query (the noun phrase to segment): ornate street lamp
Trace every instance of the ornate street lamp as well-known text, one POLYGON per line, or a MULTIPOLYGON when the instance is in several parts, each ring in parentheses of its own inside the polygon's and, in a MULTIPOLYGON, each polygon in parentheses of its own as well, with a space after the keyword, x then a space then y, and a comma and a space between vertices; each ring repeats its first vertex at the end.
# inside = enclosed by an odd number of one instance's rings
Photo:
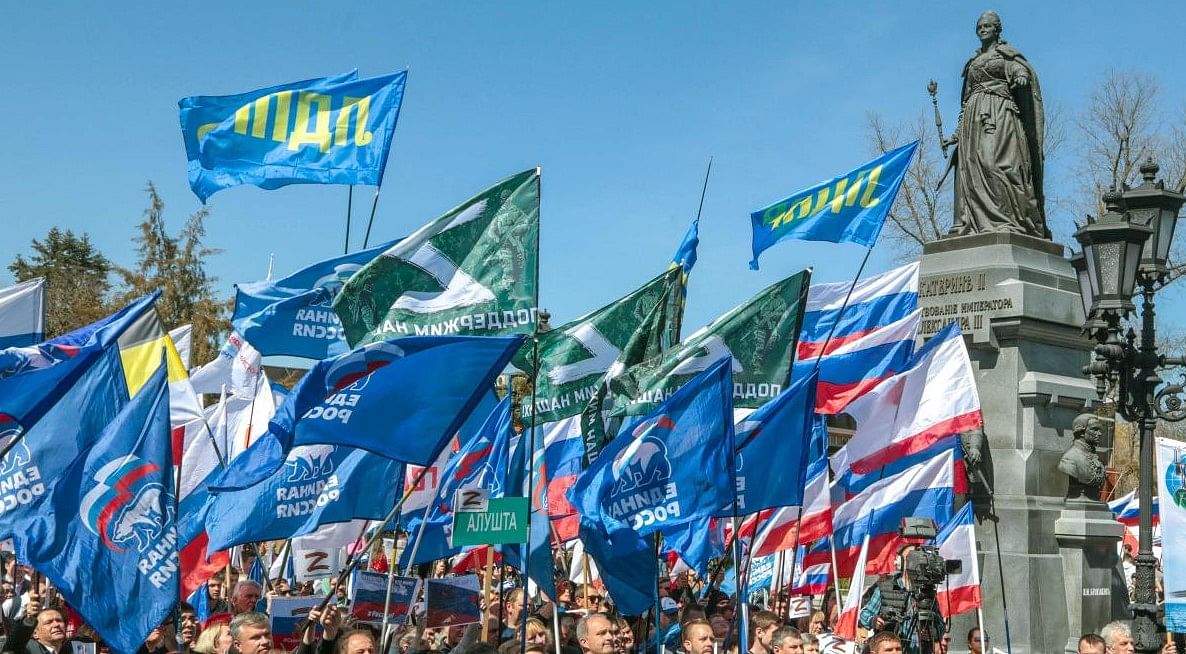
POLYGON ((1162 182, 1153 182, 1159 169, 1150 159, 1141 168, 1144 184, 1122 193, 1111 190, 1103 196, 1106 211, 1098 220, 1090 221, 1074 234, 1084 250, 1071 260, 1081 283, 1089 286, 1081 291, 1086 317, 1084 329, 1097 342, 1093 362, 1084 368, 1084 373, 1094 377, 1101 399, 1115 387, 1117 412, 1127 420, 1138 424, 1140 432, 1140 468, 1139 486, 1140 508, 1139 539, 1132 610, 1134 643, 1138 652, 1157 652, 1161 646, 1157 624, 1158 609, 1155 584, 1156 560, 1152 553, 1152 495, 1154 480, 1154 428, 1156 420, 1180 421, 1186 418, 1179 385, 1163 386, 1157 370, 1167 365, 1183 365, 1182 358, 1158 355, 1156 343, 1154 293, 1168 275, 1168 258, 1178 212, 1186 198, 1165 189, 1162 182), (1121 321, 1135 309, 1132 298, 1138 284, 1142 299, 1140 341, 1132 329, 1121 336, 1121 321))

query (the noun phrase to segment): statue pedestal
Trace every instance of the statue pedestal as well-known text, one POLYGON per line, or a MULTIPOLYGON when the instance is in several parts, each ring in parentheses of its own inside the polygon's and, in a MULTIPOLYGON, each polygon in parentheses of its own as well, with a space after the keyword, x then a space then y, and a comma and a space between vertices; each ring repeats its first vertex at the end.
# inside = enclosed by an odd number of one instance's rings
MULTIPOLYGON (((1067 477, 1057 470, 1059 460, 1072 441, 1071 422, 1095 396, 1094 385, 1081 374, 1093 345, 1080 334, 1083 318, 1077 280, 1061 246, 1041 239, 1011 234, 982 234, 944 239, 927 245, 921 260, 920 306, 923 310, 921 333, 928 338, 954 319, 961 323, 973 364, 985 422, 984 473, 992 494, 974 478, 970 495, 978 516, 977 538, 981 561, 985 627, 995 646, 1005 649, 1004 602, 1008 607, 1009 631, 1013 654, 1062 652, 1070 633, 1064 585, 1063 561, 1054 531, 1067 493, 1067 477)), ((954 642, 962 644, 963 637, 976 623, 975 613, 958 616, 953 623, 954 642)))
POLYGON ((1101 628, 1113 619, 1114 609, 1113 584, 1119 562, 1117 544, 1123 535, 1124 527, 1115 521, 1106 504, 1097 500, 1069 499, 1055 524, 1055 533, 1061 551, 1069 635, 1064 651, 1070 653, 1078 652, 1078 637, 1084 633, 1098 633, 1101 628))

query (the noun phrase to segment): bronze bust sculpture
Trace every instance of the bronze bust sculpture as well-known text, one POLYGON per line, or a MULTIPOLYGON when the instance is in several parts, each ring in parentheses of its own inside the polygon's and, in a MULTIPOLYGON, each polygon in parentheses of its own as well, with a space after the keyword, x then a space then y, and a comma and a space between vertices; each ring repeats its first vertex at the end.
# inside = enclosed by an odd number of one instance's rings
POLYGON ((1102 421, 1093 414, 1084 413, 1076 417, 1072 424, 1072 429, 1074 440, 1071 447, 1064 453, 1058 465, 1058 469, 1069 477, 1067 499, 1079 498, 1097 499, 1105 478, 1105 466, 1095 451, 1103 434, 1102 421))
POLYGON ((1020 52, 1000 38, 1002 27, 999 15, 990 11, 981 15, 975 28, 982 45, 964 66, 960 119, 955 135, 947 142, 957 144, 953 157, 955 200, 951 236, 992 232, 1015 233, 1050 239, 1044 208, 1043 102, 1036 73, 1020 52))

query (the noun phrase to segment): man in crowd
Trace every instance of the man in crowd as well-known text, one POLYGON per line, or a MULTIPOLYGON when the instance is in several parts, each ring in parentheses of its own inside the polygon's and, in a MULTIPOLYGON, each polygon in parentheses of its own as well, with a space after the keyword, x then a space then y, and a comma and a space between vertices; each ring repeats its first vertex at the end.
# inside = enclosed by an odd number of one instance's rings
MULTIPOLYGON (((1105 645, 1106 654, 1133 654, 1135 650, 1133 639, 1128 624, 1122 621, 1114 621, 1104 626, 1100 631, 1100 635, 1105 645)), ((1171 640, 1161 647, 1161 654, 1177 654, 1176 646, 1171 640)), ((1082 644, 1079 649, 1082 651, 1082 644)), ((1082 643, 1082 637, 1079 642, 1082 643)))
POLYGON ((254 612, 256 606, 262 595, 262 588, 258 582, 245 579, 238 582, 234 587, 234 592, 230 598, 231 612, 236 615, 241 613, 254 612))
MULTIPOLYGON (((66 623, 63 614, 57 608, 50 608, 40 609, 40 600, 34 599, 28 605, 30 612, 36 610, 32 615, 33 628, 32 635, 26 646, 26 654, 57 654, 71 651, 66 644, 66 623)), ((24 623, 29 624, 28 617, 24 623)))
POLYGON ((376 643, 373 635, 371 631, 366 629, 352 629, 342 634, 337 643, 335 650, 335 654, 375 654, 377 649, 376 643))
POLYGON ((503 620, 504 628, 501 634, 501 639, 505 641, 516 637, 522 621, 522 613, 525 609, 525 591, 521 588, 515 588, 506 595, 503 607, 503 620))
POLYGON ((801 634, 798 629, 790 626, 782 626, 775 630, 771 637, 772 654, 803 654, 803 643, 801 634))
POLYGON ((712 654, 715 641, 712 628, 708 621, 697 618, 684 623, 682 627, 682 650, 683 654, 712 654))
POLYGON ((583 654, 615 654, 615 645, 613 633, 614 626, 606 616, 599 613, 593 613, 582 618, 578 623, 576 629, 577 640, 583 654))
POLYGON ((751 654, 772 654, 772 646, 771 639, 775 632, 781 625, 781 621, 778 615, 771 611, 762 610, 753 614, 750 619, 750 635, 751 654))
POLYGON ((897 634, 887 631, 883 631, 874 635, 868 642, 868 650, 870 654, 902 654, 903 650, 902 643, 897 634))
MULTIPOLYGON (((905 610, 905 616, 900 624, 888 625, 880 615, 882 606, 882 587, 879 582, 873 589, 859 616, 858 625, 874 632, 893 628, 901 641, 904 634, 910 639, 900 643, 909 654, 922 654, 919 635, 918 612, 916 602, 907 599, 905 610)), ((912 543, 900 547, 896 561, 896 571, 892 577, 892 584, 897 591, 909 592, 913 586, 905 570, 905 561, 916 548, 912 543)), ((945 624, 941 614, 933 624, 938 633, 934 634, 934 642, 940 642, 945 631, 945 624)))
POLYGON ((177 649, 184 654, 189 653, 196 642, 201 630, 201 624, 197 616, 196 611, 189 603, 183 601, 178 604, 178 621, 180 630, 177 636, 177 649))
POLYGON ((269 617, 263 613, 250 611, 237 614, 230 622, 230 633, 233 645, 238 654, 268 654, 272 646, 269 617))

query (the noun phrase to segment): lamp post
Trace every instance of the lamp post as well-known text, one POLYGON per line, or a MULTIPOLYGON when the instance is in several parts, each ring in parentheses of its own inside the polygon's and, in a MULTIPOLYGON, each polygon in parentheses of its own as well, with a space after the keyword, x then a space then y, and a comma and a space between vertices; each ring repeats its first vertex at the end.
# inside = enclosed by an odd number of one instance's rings
POLYGON ((1157 652, 1162 644, 1158 635, 1155 581, 1156 561, 1152 553, 1152 497, 1154 482, 1154 427, 1158 419, 1176 422, 1186 418, 1180 385, 1163 386, 1157 370, 1168 365, 1183 365, 1183 358, 1158 355, 1156 343, 1154 293, 1166 283, 1169 270, 1167 263, 1179 211, 1186 199, 1182 194, 1166 190, 1163 183, 1155 180, 1159 167, 1149 159, 1140 169, 1144 182, 1136 188, 1104 193, 1105 213, 1082 227, 1074 234, 1084 250, 1071 258, 1080 282, 1086 320, 1083 330, 1096 341, 1093 360, 1083 371, 1094 378, 1100 397, 1115 389, 1116 412, 1139 427, 1139 492, 1140 504, 1139 539, 1132 610, 1134 644, 1138 652, 1157 652), (1123 335, 1121 322, 1134 311, 1133 292, 1141 294, 1141 325, 1139 340, 1131 328, 1123 335))

